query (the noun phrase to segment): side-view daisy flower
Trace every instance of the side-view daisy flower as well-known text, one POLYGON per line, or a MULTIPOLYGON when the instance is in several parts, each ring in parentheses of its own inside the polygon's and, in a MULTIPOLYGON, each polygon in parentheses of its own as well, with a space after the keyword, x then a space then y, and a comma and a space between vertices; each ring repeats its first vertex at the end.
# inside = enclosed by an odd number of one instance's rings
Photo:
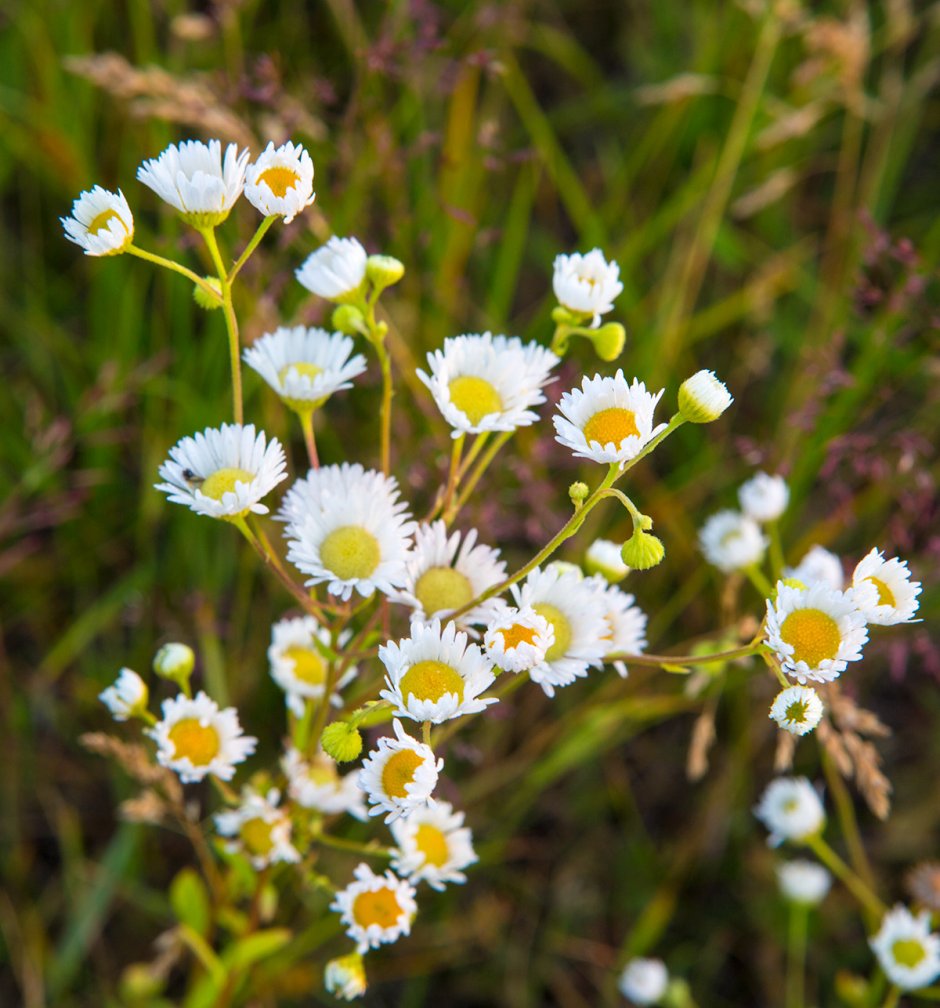
POLYGON ((601 574, 609 583, 615 583, 624 579, 631 570, 623 561, 621 554, 621 545, 606 539, 599 538, 593 541, 586 551, 584 563, 589 574, 601 574))
POLYGON ((329 815, 346 813, 361 821, 365 821, 367 817, 365 797, 358 784, 359 771, 355 770, 344 775, 339 774, 335 761, 321 751, 308 761, 298 750, 291 748, 284 755, 281 764, 288 781, 288 792, 292 800, 302 807, 329 815))
POLYGON ((367 984, 363 958, 357 951, 347 955, 335 958, 327 962, 324 971, 324 986, 327 992, 339 999, 350 1001, 362 996, 367 991, 367 984))
POLYGON ((661 960, 649 958, 635 958, 629 961, 621 973, 618 982, 619 991, 637 1006, 655 1005, 666 994, 669 978, 667 968, 661 960))
POLYGON ((583 377, 581 386, 564 394, 559 403, 559 413, 552 417, 556 431, 556 441, 573 451, 574 455, 604 463, 624 463, 636 457, 650 441, 666 428, 666 423, 653 427, 653 412, 664 390, 651 394, 643 383, 635 379, 629 385, 621 369, 614 377, 583 377))
POLYGON ((334 235, 324 245, 310 254, 304 262, 295 272, 298 282, 311 292, 326 299, 340 303, 354 301, 362 292, 366 277, 367 254, 360 242, 354 238, 341 238, 334 235))
POLYGON ((733 510, 724 510, 708 518, 699 533, 700 548, 707 561, 725 573, 743 569, 759 563, 762 559, 767 546, 767 540, 754 520, 733 510))
POLYGON ((571 311, 592 316, 594 326, 599 324, 600 316, 612 310, 614 299, 624 290, 619 278, 619 265, 614 261, 607 262, 600 248, 596 248, 587 253, 560 254, 554 259, 553 278, 553 291, 560 304, 571 311))
POLYGON ((403 935, 409 934, 412 921, 417 912, 414 887, 406 881, 398 878, 389 870, 383 875, 376 875, 367 864, 361 863, 354 871, 355 881, 338 892, 330 908, 340 914, 348 934, 357 944, 357 952, 363 953, 382 944, 394 942, 403 935))
POLYGON ((266 514, 269 509, 260 503, 261 499, 286 477, 284 450, 275 437, 268 442, 263 432, 256 433, 253 425, 223 424, 220 429, 209 428, 191 437, 184 437, 169 451, 169 459, 160 466, 159 475, 164 481, 154 487, 167 494, 170 501, 186 505, 198 514, 229 520, 244 517, 247 513, 266 514))
POLYGON ((464 826, 464 814, 453 810, 449 803, 430 799, 426 808, 417 809, 408 816, 397 820, 390 826, 397 848, 390 865, 401 876, 407 878, 413 885, 423 880, 436 890, 443 890, 446 883, 463 883, 467 880, 463 870, 478 860, 473 848, 471 830, 464 826))
POLYGON ((820 798, 806 777, 796 778, 779 778, 772 781, 765 790, 760 802, 754 810, 755 816, 761 820, 770 832, 768 843, 773 846, 778 846, 786 840, 800 842, 820 832, 825 825, 826 817, 820 798))
POLYGON ((129 206, 122 192, 113 193, 98 185, 91 190, 82 192, 73 203, 71 217, 59 218, 67 238, 84 249, 85 255, 106 256, 123 253, 134 240, 134 220, 129 206))
POLYGON ((314 202, 315 196, 313 189, 314 167, 308 152, 302 146, 288 142, 277 148, 270 142, 256 161, 247 167, 244 192, 247 200, 265 216, 282 216, 284 224, 289 224, 299 212, 314 202))
POLYGON ((819 545, 814 545, 803 557, 795 568, 785 568, 784 577, 796 580, 807 586, 820 582, 833 589, 842 591, 845 585, 845 579, 841 561, 838 556, 819 545))
MULTIPOLYGON (((646 636, 647 616, 635 603, 635 596, 624 592, 616 585, 607 583, 602 577, 595 575, 594 579, 604 614, 607 628, 603 638, 605 645, 604 659, 609 660, 611 656, 621 654, 641 654, 646 646, 646 636)), ((611 662, 622 679, 627 676, 627 666, 623 660, 616 659, 611 662)))
POLYGON ((863 647, 868 638, 864 617, 850 594, 836 591, 819 582, 806 589, 793 588, 778 581, 776 601, 767 600, 766 641, 777 655, 785 672, 803 685, 807 681, 828 682, 838 677, 850 661, 861 660, 863 647))
POLYGON ((280 794, 277 789, 270 789, 266 795, 259 794, 250 788, 244 788, 241 803, 237 808, 219 813, 215 816, 216 828, 221 836, 230 838, 225 847, 231 852, 244 852, 257 870, 279 862, 295 863, 300 860, 300 854, 291 842, 292 827, 290 817, 278 805, 280 794))
POLYGON ((915 990, 930 985, 940 974, 940 936, 931 932, 931 915, 929 910, 923 910, 916 916, 901 904, 897 904, 884 917, 878 933, 869 940, 882 968, 892 983, 904 990, 915 990))
POLYGON ((820 723, 824 710, 822 702, 815 690, 804 686, 792 686, 780 691, 770 708, 769 717, 777 722, 780 727, 792 734, 802 736, 813 730, 820 723))
POLYGON ((786 508, 789 498, 789 489, 784 479, 777 475, 769 475, 763 472, 758 472, 739 487, 738 496, 743 512, 753 520, 762 523, 774 521, 780 517, 786 508))
POLYGON ((358 782, 370 805, 369 816, 388 813, 384 822, 388 823, 426 804, 436 785, 440 771, 443 767, 443 759, 436 759, 430 747, 406 734, 398 719, 393 719, 394 738, 384 737, 379 739, 377 748, 371 752, 360 770, 358 782))
POLYGON ((808 906, 814 906, 820 903, 828 892, 832 881, 831 875, 823 866, 811 861, 798 859, 779 864, 776 870, 779 886, 784 897, 791 902, 808 906))
POLYGON ((541 663, 556 640, 552 624, 532 607, 518 609, 506 606, 486 629, 483 641, 485 652, 490 661, 501 670, 509 672, 521 672, 526 671, 541 663))
POLYGON ((234 776, 235 766, 254 752, 258 739, 243 734, 236 709, 232 707, 223 710, 201 690, 193 700, 181 694, 162 703, 162 719, 146 733, 157 743, 157 759, 160 764, 176 772, 184 783, 197 782, 210 774, 226 781, 234 776))
POLYGON ((682 383, 678 393, 678 408, 681 415, 686 421, 699 424, 712 422, 718 419, 734 401, 725 384, 718 379, 713 371, 700 370, 682 383))
POLYGON ((917 597, 921 591, 921 583, 911 580, 911 574, 906 562, 896 558, 885 560, 882 552, 875 547, 860 562, 853 573, 851 592, 868 623, 879 625, 891 625, 912 621, 919 605, 917 597))
MULTIPOLYGON (((285 694, 287 706, 296 717, 303 717, 306 700, 320 701, 324 696, 329 668, 329 652, 331 637, 328 629, 319 625, 312 616, 283 619, 272 626, 272 641, 268 651, 271 676, 285 694)), ((342 703, 338 692, 356 677, 357 669, 351 665, 335 685, 331 703, 342 703)), ((347 632, 336 641, 340 647, 350 638, 347 632)))
POLYGON ((148 687, 141 677, 133 670, 123 667, 114 683, 99 694, 99 699, 109 710, 116 721, 124 722, 147 709, 148 687))

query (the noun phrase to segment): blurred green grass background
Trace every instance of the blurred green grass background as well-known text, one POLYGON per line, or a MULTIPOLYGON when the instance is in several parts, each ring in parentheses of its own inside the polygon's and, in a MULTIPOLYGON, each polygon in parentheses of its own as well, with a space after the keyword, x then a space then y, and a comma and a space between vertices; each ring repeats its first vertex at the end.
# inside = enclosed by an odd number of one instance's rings
MULTIPOLYGON (((816 541, 856 560, 874 544, 906 557, 925 585, 923 614, 936 611, 937 431, 938 99, 940 28, 937 4, 834 2, 808 6, 695 0, 636 3, 513 0, 503 3, 231 1, 212 4, 36 0, 0 10, 0 140, 3 369, 0 526, 2 763, 0 1004, 121 1005, 120 975, 170 923, 165 885, 190 855, 179 837, 116 819, 115 803, 132 792, 124 775, 79 747, 80 733, 109 726, 96 696, 124 663, 143 672, 160 642, 181 638, 197 647, 206 679, 227 681, 232 702, 251 702, 250 727, 274 754, 282 703, 265 670, 269 628, 287 603, 225 529, 168 506, 150 485, 175 440, 227 416, 228 382, 223 320, 199 311, 185 282, 128 258, 92 261, 64 240, 58 222, 80 190, 99 183, 129 196, 142 246, 199 263, 202 250, 133 178, 138 164, 178 138, 218 136, 253 146, 291 138, 307 144, 316 164, 318 201, 305 219, 275 230, 246 270, 240 308, 246 340, 284 321, 321 322, 325 311, 293 281, 292 269, 330 233, 352 234, 407 263, 406 280, 386 299, 401 393, 396 400, 398 472, 419 511, 446 465, 447 433, 412 371, 447 335, 487 329, 548 341, 552 257, 598 245, 619 262, 625 287, 615 313, 631 331, 621 366, 673 396, 679 381, 701 366, 716 370, 736 395, 735 408, 714 428, 684 430, 636 474, 633 490, 669 548, 663 567, 627 583, 651 618, 650 649, 661 650, 723 626, 719 579, 698 557, 694 531, 756 466, 787 473, 794 493, 784 528, 791 563, 816 541)), ((425 900, 412 939, 369 959, 377 1005, 615 1005, 614 969, 626 951, 658 953, 691 982, 702 1007, 780 1003, 784 922, 763 840, 748 811, 773 771, 768 685, 731 673, 721 696, 711 770, 696 784, 684 772, 691 725, 702 703, 685 697, 681 680, 636 671, 626 687, 606 673, 548 702, 531 689, 459 737, 453 773, 485 859, 465 888, 425 900)), ((857 809, 887 895, 900 897, 902 869, 936 850, 940 659, 925 624, 883 635, 848 688, 897 732, 883 745, 897 810, 886 824, 857 809)), ((487 477, 466 517, 517 561, 559 524, 572 478, 595 475, 562 456, 547 421, 519 436, 487 477)), ((844 895, 827 902, 810 957, 820 1004, 832 1004, 836 970, 869 968, 863 934, 844 895)), ((374 461, 377 374, 331 405, 320 438, 322 458, 374 461)), ((247 416, 300 451, 295 431, 249 375, 247 416)), ((328 1003, 313 969, 279 980, 311 989, 293 1000, 269 986, 256 1003, 328 1003)), ((566 365, 554 396, 598 367, 583 346, 566 365)), ((256 222, 247 205, 225 226, 229 249, 247 239, 256 222)), ((625 523, 611 511, 589 531, 618 537, 625 523)), ((796 764, 819 776, 816 742, 806 741, 796 764)))

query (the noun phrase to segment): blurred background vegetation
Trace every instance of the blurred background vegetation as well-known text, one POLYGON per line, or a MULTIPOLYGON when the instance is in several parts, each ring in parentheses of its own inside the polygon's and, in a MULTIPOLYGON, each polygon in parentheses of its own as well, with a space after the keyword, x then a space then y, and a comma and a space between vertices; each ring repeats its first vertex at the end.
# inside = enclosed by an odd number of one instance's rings
MULTIPOLYGON (((79 735, 111 726, 96 696, 123 664, 145 671, 158 644, 177 638, 196 646, 205 675, 224 679, 268 757, 276 752, 284 702, 265 670, 269 627, 289 603, 225 526, 171 507, 151 488, 158 465, 176 439, 228 416, 228 374, 223 319, 199 311, 185 282, 128 257, 92 261, 64 240, 58 223, 79 191, 98 183, 129 196, 142 246, 200 263, 202 248, 134 178, 137 164, 179 138, 216 136, 253 147, 292 138, 308 145, 316 165, 317 204, 289 228, 276 227, 245 271, 240 308, 246 340, 282 322, 321 322, 325 309, 296 284, 291 271, 331 233, 352 234, 407 263, 406 280, 386 298, 401 392, 396 401, 397 470, 416 509, 425 505, 446 464, 448 433, 413 370, 446 335, 489 329, 548 342, 552 257, 598 245, 619 262, 625 287, 615 314, 631 331, 621 366, 673 397, 679 381, 702 366, 718 371, 738 400, 719 425, 682 431, 636 473, 632 487, 668 547, 664 565, 627 583, 650 616, 650 649, 677 648, 761 606, 746 588, 739 603, 696 553, 695 530, 757 466, 787 474, 794 494, 784 527, 791 563, 817 541, 855 561, 875 544, 908 559, 925 586, 922 616, 937 611, 937 315, 940 5, 893 0, 812 3, 714 0, 508 0, 504 2, 180 0, 13 0, 0 10, 2 437, 0 445, 0 726, 5 742, 0 768, 0 1003, 30 1008, 130 1004, 122 970, 154 955, 153 939, 172 924, 165 887, 192 855, 182 837, 118 818, 116 804, 134 793, 125 773, 81 748, 79 735)), ((780 1004, 785 922, 763 836, 749 810, 773 773, 774 737, 766 713, 774 684, 735 669, 711 683, 637 669, 626 684, 604 672, 548 701, 532 687, 458 735, 449 752, 447 796, 465 808, 483 858, 466 887, 424 896, 412 938, 369 957, 372 1005, 615 1005, 614 971, 628 953, 655 953, 688 979, 702 1007, 780 1004)), ((940 819, 940 659, 927 622, 882 633, 843 688, 895 731, 879 743, 897 810, 883 823, 850 791, 885 899, 903 898, 903 871, 936 849, 940 819)), ((521 561, 561 523, 571 479, 598 475, 561 452, 546 421, 520 434, 494 467, 462 521, 521 561)), ((834 892, 812 930, 810 991, 819 1004, 850 1004, 835 994, 837 971, 871 969, 863 932, 847 895, 834 892)), ((331 404, 319 438, 322 459, 374 461, 377 373, 331 404)), ((258 976, 256 1004, 329 1004, 312 958, 337 927, 301 905, 289 912, 311 956, 296 967, 258 976)), ((301 451, 288 418, 248 374, 247 416, 301 451)), ((566 364, 553 396, 598 368, 585 343, 566 364)), ((252 233, 255 211, 240 205, 224 232, 230 250, 252 233)), ((795 766, 825 780, 817 740, 801 742, 795 766)), ((621 536, 626 526, 613 509, 587 533, 621 536)), ((175 971, 166 996, 182 997, 175 971)))

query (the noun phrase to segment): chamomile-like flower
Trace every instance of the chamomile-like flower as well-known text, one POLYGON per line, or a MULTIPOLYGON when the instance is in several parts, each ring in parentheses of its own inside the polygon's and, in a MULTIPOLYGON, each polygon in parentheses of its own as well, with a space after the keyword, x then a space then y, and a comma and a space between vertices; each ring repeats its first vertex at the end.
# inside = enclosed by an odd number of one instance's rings
POLYGON ((244 517, 247 513, 266 514, 269 509, 260 503, 261 499, 286 477, 284 451, 276 437, 267 442, 264 432, 255 433, 254 425, 223 424, 219 429, 209 428, 191 437, 184 437, 169 451, 169 459, 160 466, 159 475, 165 482, 155 485, 157 489, 167 494, 170 501, 186 505, 199 514, 228 520, 244 517))
POLYGON ((367 984, 363 958, 357 951, 347 955, 335 958, 327 962, 324 971, 324 988, 335 997, 347 1001, 351 1001, 363 995, 367 989, 367 984))
POLYGON ((140 713, 146 709, 148 698, 148 687, 141 677, 134 671, 125 667, 120 672, 114 683, 99 694, 99 698, 107 707, 116 721, 124 722, 140 713))
POLYGON ((290 223, 298 213, 314 202, 315 196, 313 189, 314 167, 308 152, 301 146, 288 142, 277 148, 271 141, 256 161, 247 167, 244 191, 247 200, 265 216, 281 216, 285 224, 290 223))
POLYGON ((654 1005, 663 997, 667 989, 669 978, 667 968, 661 960, 649 958, 634 958, 627 963, 618 980, 619 991, 637 1006, 654 1005))
POLYGON ((370 805, 369 816, 387 813, 385 822, 389 823, 426 804, 436 785, 440 771, 443 767, 443 759, 436 759, 432 750, 405 733, 398 719, 393 719, 394 738, 384 737, 379 739, 377 748, 371 752, 360 770, 358 782, 370 805))
POLYGON ((486 654, 492 663, 503 671, 516 672, 527 671, 542 662, 555 640, 554 630, 551 623, 531 607, 519 609, 506 606, 486 629, 483 641, 486 654))
POLYGON ((229 853, 244 852, 257 870, 278 862, 295 863, 300 860, 300 854, 291 842, 292 828, 290 817, 283 809, 278 808, 281 793, 276 789, 270 789, 266 795, 259 794, 250 788, 244 788, 241 803, 237 808, 225 811, 215 816, 216 827, 220 835, 230 838, 226 846, 229 853))
MULTIPOLYGON (((287 706, 296 717, 303 717, 306 700, 320 701, 325 693, 330 661, 331 636, 328 629, 319 625, 312 616, 283 619, 272 626, 272 641, 268 651, 271 676, 285 694, 287 706)), ((334 687, 335 691, 330 699, 333 704, 342 704, 338 692, 356 677, 357 669, 351 665, 334 687)), ((351 634, 347 632, 336 641, 341 648, 348 640, 351 634)))
POLYGON ((330 333, 323 329, 298 326, 293 328, 281 327, 261 337, 243 353, 243 360, 259 374, 281 399, 295 412, 302 413, 321 407, 334 392, 352 387, 352 380, 367 369, 364 357, 358 354, 350 357, 353 347, 353 339, 340 333, 330 333))
POLYGON ((489 704, 497 702, 497 698, 480 699, 480 694, 494 682, 494 672, 476 644, 468 644, 467 633, 458 631, 453 621, 442 627, 436 618, 427 624, 416 622, 412 624, 410 637, 395 643, 391 641, 378 648, 378 655, 386 668, 386 689, 379 695, 394 706, 396 714, 421 722, 429 721, 435 724, 466 714, 482 712, 489 704))
POLYGON ((243 761, 256 750, 257 738, 243 735, 236 709, 231 707, 220 710, 217 704, 201 690, 194 699, 181 695, 165 700, 162 705, 162 719, 146 733, 157 742, 157 759, 160 764, 176 772, 184 783, 197 782, 211 774, 226 782, 234 776, 235 765, 243 761))
POLYGON ((323 752, 318 753, 309 761, 296 749, 290 748, 282 759, 281 764, 288 781, 288 792, 292 800, 302 807, 329 815, 346 813, 361 821, 365 821, 367 817, 364 795, 358 784, 358 769, 342 776, 338 771, 336 762, 323 752))
POLYGON ((290 534, 293 526, 300 524, 308 515, 322 513, 330 508, 335 499, 344 499, 354 495, 371 498, 385 497, 398 516, 407 510, 407 505, 399 500, 400 492, 396 479, 375 470, 368 470, 358 463, 343 463, 335 465, 329 465, 310 470, 305 477, 296 480, 285 494, 276 518, 286 523, 290 534))
POLYGON ((464 814, 453 810, 449 803, 430 799, 428 805, 391 824, 391 831, 398 849, 393 856, 391 866, 399 875, 406 878, 414 885, 423 880, 440 892, 447 883, 463 883, 467 880, 463 870, 478 860, 473 848, 471 830, 464 826, 464 814))
MULTIPOLYGON (((595 575, 593 579, 597 587, 599 600, 604 612, 607 628, 603 638, 605 645, 604 659, 609 661, 611 656, 621 654, 641 654, 646 647, 646 636, 647 616, 635 603, 635 596, 624 592, 616 585, 607 583, 601 576, 595 575)), ((616 659, 612 662, 621 679, 627 677, 627 668, 624 660, 616 659)))
POLYGON ((560 360, 553 352, 535 343, 524 344, 518 337, 486 334, 468 334, 446 339, 442 350, 428 352, 427 357, 430 374, 417 370, 418 377, 430 390, 441 413, 452 428, 452 438, 468 433, 477 434, 492 431, 509 431, 532 424, 538 417, 532 408, 545 400, 541 389, 551 380, 550 373, 560 360))
POLYGON ((553 416, 557 441, 578 456, 602 463, 624 463, 638 456, 646 445, 665 428, 665 423, 653 428, 653 412, 664 390, 651 394, 637 378, 629 385, 621 369, 614 376, 583 378, 581 388, 564 393, 559 403, 560 414, 553 416))
POLYGON ((553 275, 553 289, 556 297, 561 305, 576 313, 592 315, 595 327, 599 324, 600 316, 613 309, 613 302, 624 288, 619 279, 619 265, 614 261, 607 262, 600 248, 596 248, 587 253, 560 254, 555 257, 553 275))
POLYGON ((313 293, 328 300, 343 303, 356 300, 362 291, 366 276, 367 253, 358 239, 333 236, 324 245, 310 254, 295 274, 300 284, 313 293))
POLYGON ((246 149, 239 152, 236 144, 228 144, 223 160, 221 142, 214 138, 207 144, 194 140, 168 146, 156 159, 147 160, 138 168, 137 178, 178 211, 187 222, 198 228, 214 227, 224 221, 243 189, 250 152, 246 149))
POLYGON ((783 514, 789 499, 789 490, 784 479, 779 476, 758 472, 739 488, 738 495, 743 512, 756 522, 763 523, 774 521, 783 514))
POLYGON ((585 552, 585 566, 590 574, 601 574, 608 582, 615 583, 621 581, 629 574, 630 568, 622 561, 621 550, 621 545, 606 539, 595 539, 585 552))
POLYGON ((929 910, 923 910, 916 916, 901 904, 896 904, 884 917, 878 933, 870 939, 870 944, 877 957, 882 968, 892 983, 904 990, 915 990, 930 985, 940 974, 940 936, 931 932, 931 915, 929 910))
POLYGON ((754 519, 733 510, 724 510, 708 518, 699 533, 699 545, 709 563, 726 573, 743 569, 759 563, 763 558, 767 545, 767 540, 754 519))
POLYGON ((850 662, 862 659, 862 649, 868 638, 864 617, 851 594, 836 591, 819 582, 806 589, 793 588, 778 581, 776 601, 767 600, 766 639, 779 658, 785 672, 803 685, 808 681, 827 682, 836 679, 850 662))
POLYGON ((830 873, 822 866, 814 862, 800 859, 782 863, 777 866, 776 872, 780 889, 784 897, 791 902, 808 906, 814 906, 820 903, 829 891, 832 879, 830 873))
POLYGON ((417 911, 414 887, 406 881, 398 878, 390 871, 378 876, 366 864, 362 863, 354 871, 355 881, 338 892, 330 908, 340 914, 347 933, 357 944, 357 952, 363 953, 382 944, 394 942, 403 935, 409 934, 412 921, 417 911))
POLYGON ((608 643, 603 639, 610 629, 607 620, 607 603, 601 596, 596 582, 577 574, 536 568, 521 587, 514 586, 512 591, 519 610, 531 608, 551 624, 555 641, 547 651, 543 660, 529 670, 532 681, 538 683, 549 697, 554 696, 555 688, 565 686, 586 675, 589 667, 600 667, 608 643))
POLYGON ((107 256, 123 253, 132 242, 134 235, 134 220, 129 206, 122 192, 113 193, 96 185, 92 190, 82 192, 73 203, 71 218, 59 218, 67 238, 82 247, 86 255, 97 256, 107 256))
POLYGON ((795 735, 802 736, 813 730, 819 723, 824 711, 822 702, 815 690, 804 686, 791 686, 781 691, 775 699, 770 709, 769 717, 776 721, 781 728, 795 735))
POLYGON ((919 605, 917 597, 921 591, 921 583, 911 580, 911 574, 906 562, 896 558, 885 560, 882 552, 875 548, 860 561, 853 574, 851 592, 868 623, 879 625, 891 625, 912 621, 919 605))
POLYGON ((785 578, 797 580, 807 586, 820 582, 835 590, 842 591, 845 584, 845 579, 841 561, 838 556, 818 545, 814 545, 803 557, 795 568, 785 568, 784 572, 785 578))
POLYGON ((715 421, 723 414, 734 400, 724 383, 720 381, 712 371, 701 370, 683 382, 678 393, 678 406, 681 416, 689 422, 701 424, 715 421))
MULTIPOLYGON (((419 523, 415 535, 414 547, 407 560, 405 585, 393 599, 414 609, 413 619, 426 620, 434 616, 443 617, 460 608, 505 578, 506 570, 497 550, 477 542, 477 531, 472 529, 465 534, 455 531, 449 535, 444 521, 437 521, 430 525, 419 523)), ((495 598, 484 602, 460 616, 458 621, 463 625, 486 624, 498 610, 501 603, 495 598)))
POLYGON ((770 832, 768 843, 776 847, 786 840, 800 842, 820 832, 825 824, 826 818, 822 803, 816 791, 805 777, 797 778, 778 778, 768 785, 754 813, 764 824, 770 832))

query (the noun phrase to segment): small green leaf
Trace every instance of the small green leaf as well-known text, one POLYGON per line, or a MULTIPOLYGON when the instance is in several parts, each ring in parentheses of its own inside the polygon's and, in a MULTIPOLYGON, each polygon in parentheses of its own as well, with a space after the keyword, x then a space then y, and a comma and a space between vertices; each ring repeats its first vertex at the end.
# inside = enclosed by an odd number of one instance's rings
POLYGON ((169 891, 170 902, 177 919, 188 926, 199 935, 204 936, 209 932, 211 913, 208 893, 200 877, 194 869, 187 867, 178 873, 171 884, 169 891))
POLYGON ((256 932, 238 941, 225 950, 222 956, 223 963, 231 970, 243 970, 279 951, 293 936, 288 928, 274 928, 256 932))
POLYGON ((677 664, 665 664, 661 666, 665 671, 675 674, 688 675, 691 671, 690 667, 677 664))

